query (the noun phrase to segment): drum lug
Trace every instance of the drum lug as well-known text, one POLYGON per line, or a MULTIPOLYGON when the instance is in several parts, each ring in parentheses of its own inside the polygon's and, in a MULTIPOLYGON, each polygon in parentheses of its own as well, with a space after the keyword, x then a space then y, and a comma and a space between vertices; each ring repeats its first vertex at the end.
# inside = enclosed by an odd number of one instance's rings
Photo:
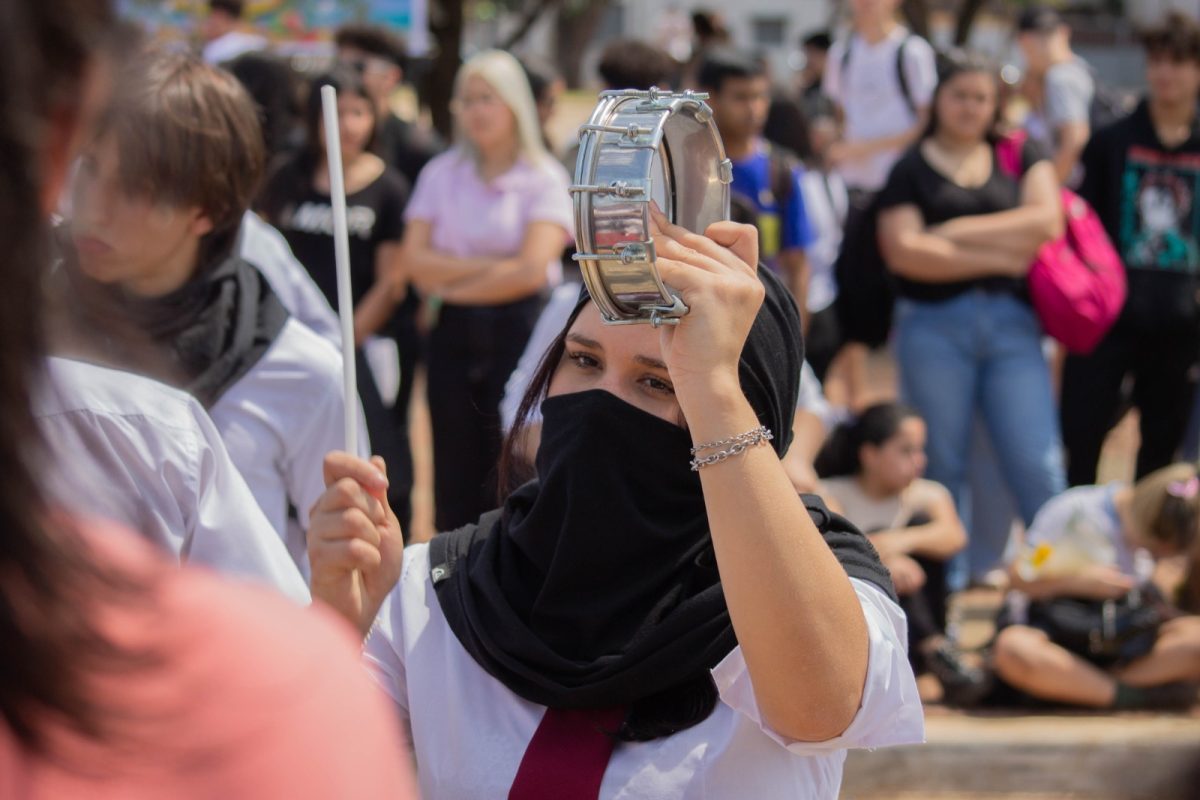
POLYGON ((627 199, 640 197, 644 198, 649 196, 649 181, 613 181, 607 186, 584 184, 571 185, 568 190, 572 194, 583 193, 601 195, 609 195, 627 199))
POLYGON ((573 261, 618 261, 626 265, 641 262, 653 263, 656 259, 655 247, 653 241, 645 242, 631 242, 615 245, 613 253, 606 254, 584 253, 577 253, 572 256, 573 261))
POLYGON ((640 137, 650 135, 654 133, 654 129, 649 127, 633 124, 624 127, 592 124, 585 124, 579 128, 581 133, 586 132, 608 133, 620 135, 632 142, 636 142, 640 137))
POLYGON ((731 160, 727 158, 721 161, 718 168, 719 174, 719 180, 724 184, 731 184, 733 181, 733 166, 731 160))

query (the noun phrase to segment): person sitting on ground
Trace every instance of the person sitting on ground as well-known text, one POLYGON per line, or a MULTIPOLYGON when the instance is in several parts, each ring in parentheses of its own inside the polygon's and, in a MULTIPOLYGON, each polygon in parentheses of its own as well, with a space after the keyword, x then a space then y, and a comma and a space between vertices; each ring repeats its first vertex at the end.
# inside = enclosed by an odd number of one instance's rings
POLYGON ((822 492, 847 518, 866 533, 890 572, 908 619, 909 656, 915 668, 931 671, 942 684, 946 703, 968 705, 986 689, 986 675, 966 664, 955 645, 945 635, 947 609, 946 562, 966 546, 966 535, 949 492, 939 483, 924 479, 926 426, 916 410, 895 402, 870 406, 851 422, 841 425, 832 433, 816 459, 816 469, 822 480, 822 492))
POLYGON ((53 321, 57 354, 133 371, 188 391, 204 405, 263 512, 306 572, 303 538, 288 540, 289 518, 293 514, 306 531, 309 510, 324 489, 320 461, 327 451, 343 446, 342 358, 333 346, 290 316, 259 271, 236 254, 238 232, 263 166, 260 132, 252 101, 233 77, 190 56, 148 51, 137 54, 115 77, 116 92, 85 147, 73 180, 71 214, 57 237, 61 256, 50 287, 60 312, 53 321))
POLYGON ((1100 601, 1125 599, 1132 592, 1147 593, 1146 584, 1155 572, 1155 561, 1190 553, 1196 559, 1200 528, 1200 478, 1196 464, 1178 463, 1155 471, 1132 486, 1123 482, 1072 488, 1047 503, 1028 530, 1024 552, 1008 568, 1014 592, 993 647, 995 672, 1007 685, 1041 702, 1097 708, 1182 708, 1195 704, 1200 676, 1200 615, 1167 615, 1144 653, 1094 656, 1073 652, 1055 637, 1037 603, 1066 597, 1100 601))

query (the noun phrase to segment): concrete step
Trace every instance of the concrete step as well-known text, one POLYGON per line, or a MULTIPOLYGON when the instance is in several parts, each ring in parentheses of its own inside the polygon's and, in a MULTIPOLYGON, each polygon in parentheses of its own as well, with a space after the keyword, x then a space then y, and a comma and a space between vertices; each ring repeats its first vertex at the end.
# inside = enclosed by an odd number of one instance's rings
POLYGON ((927 744, 920 746, 851 752, 846 763, 842 800, 967 800, 1007 798, 1037 799, 1084 798, 1091 800, 1200 800, 1200 715, 1102 714, 1019 714, 1014 712, 960 713, 933 707, 927 714, 927 744))

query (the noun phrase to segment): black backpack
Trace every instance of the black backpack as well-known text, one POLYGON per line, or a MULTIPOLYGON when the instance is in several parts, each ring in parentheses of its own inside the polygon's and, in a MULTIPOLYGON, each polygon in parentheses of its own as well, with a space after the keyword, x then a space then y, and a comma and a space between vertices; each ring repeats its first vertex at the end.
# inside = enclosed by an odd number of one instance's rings
POLYGON ((896 294, 895 279, 888 268, 878 244, 877 223, 879 210, 878 193, 853 196, 843 231, 842 244, 833 268, 838 290, 834 310, 844 340, 876 348, 886 343, 892 326, 893 308, 896 294))

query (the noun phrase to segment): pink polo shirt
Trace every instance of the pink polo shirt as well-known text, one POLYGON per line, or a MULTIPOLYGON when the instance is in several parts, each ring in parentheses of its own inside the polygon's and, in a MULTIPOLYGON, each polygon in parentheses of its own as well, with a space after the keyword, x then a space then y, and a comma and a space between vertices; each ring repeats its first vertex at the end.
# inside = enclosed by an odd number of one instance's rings
MULTIPOLYGON (((564 247, 572 241, 574 233, 572 200, 568 192, 570 180, 563 166, 549 157, 536 161, 522 155, 511 169, 490 181, 482 179, 471 156, 456 147, 431 160, 421 172, 405 212, 406 219, 426 221, 432 227, 432 248, 455 257, 510 257, 518 253, 530 222, 549 222, 562 226, 564 247)), ((548 267, 548 273, 553 279, 560 273, 555 260, 548 267)))

